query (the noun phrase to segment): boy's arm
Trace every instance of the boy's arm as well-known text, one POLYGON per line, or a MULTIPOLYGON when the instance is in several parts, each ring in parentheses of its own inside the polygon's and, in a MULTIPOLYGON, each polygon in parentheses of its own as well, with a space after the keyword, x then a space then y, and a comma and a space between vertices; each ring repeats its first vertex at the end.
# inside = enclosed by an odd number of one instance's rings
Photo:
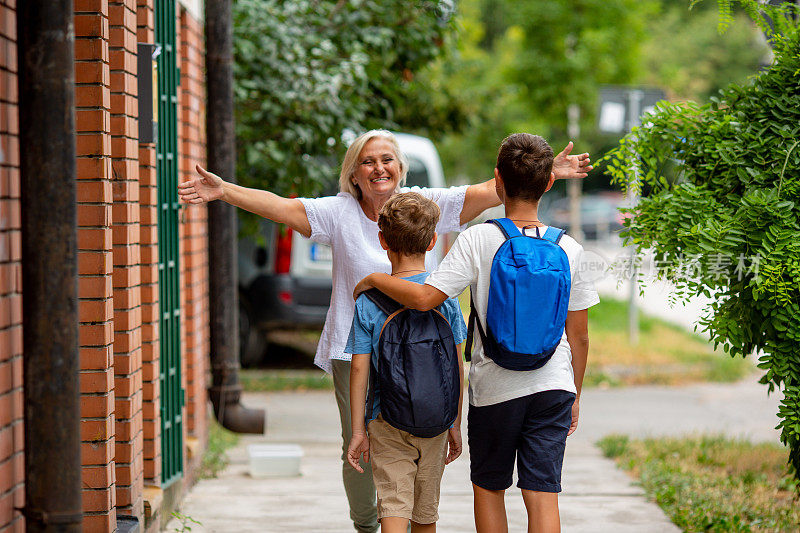
POLYGON ((399 278, 383 273, 373 273, 362 279, 356 286, 354 290, 354 299, 357 299, 360 293, 371 288, 376 288, 396 301, 409 308, 425 311, 429 310, 442 304, 448 297, 445 293, 427 284, 421 284, 399 278))
POLYGON ((444 464, 448 464, 460 456, 463 450, 461 430, 462 410, 463 402, 464 380, 464 367, 462 353, 463 343, 456 346, 457 350, 459 367, 459 399, 457 417, 453 425, 448 434, 448 454, 444 464))
POLYGON ((369 371, 370 354, 353 354, 351 363, 350 378, 350 400, 352 437, 349 445, 347 458, 350 465, 358 471, 364 473, 359 463, 360 458, 363 452, 365 461, 369 463, 369 442, 366 435, 365 418, 365 408, 369 371))
POLYGON ((577 395, 572 410, 572 421, 568 435, 571 435, 576 429, 578 424, 579 410, 579 404, 583 380, 587 363, 589 342, 588 331, 588 309, 574 311, 568 311, 565 328, 572 355, 572 364, 577 395))

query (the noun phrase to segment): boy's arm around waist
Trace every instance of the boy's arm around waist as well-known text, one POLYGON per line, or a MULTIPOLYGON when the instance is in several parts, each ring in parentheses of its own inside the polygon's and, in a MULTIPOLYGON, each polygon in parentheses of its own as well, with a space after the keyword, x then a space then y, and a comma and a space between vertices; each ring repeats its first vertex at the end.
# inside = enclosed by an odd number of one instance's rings
POLYGON ((572 364, 575 384, 577 393, 574 405, 572 411, 572 421, 569 432, 570 435, 576 430, 578 422, 579 412, 579 404, 583 380, 587 363, 589 343, 588 328, 588 309, 573 311, 568 311, 566 320, 565 329, 572 356, 572 364))

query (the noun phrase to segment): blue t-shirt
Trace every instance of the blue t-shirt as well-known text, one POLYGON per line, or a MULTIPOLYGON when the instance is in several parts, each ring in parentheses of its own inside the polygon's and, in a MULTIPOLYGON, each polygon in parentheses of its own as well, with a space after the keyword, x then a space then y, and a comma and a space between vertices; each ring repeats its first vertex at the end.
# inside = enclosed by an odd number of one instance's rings
MULTIPOLYGON (((345 353, 358 354, 370 353, 373 365, 377 363, 378 346, 381 329, 388 315, 379 309, 377 305, 362 293, 356 301, 353 322, 345 349, 345 353)), ((450 324, 456 345, 463 343, 466 337, 466 326, 458 302, 452 298, 448 298, 438 308, 450 324)), ((375 382, 374 401, 371 409, 367 406, 365 416, 367 424, 376 418, 380 412, 380 398, 379 391, 375 382)), ((430 273, 425 272, 401 279, 423 284, 430 273)))

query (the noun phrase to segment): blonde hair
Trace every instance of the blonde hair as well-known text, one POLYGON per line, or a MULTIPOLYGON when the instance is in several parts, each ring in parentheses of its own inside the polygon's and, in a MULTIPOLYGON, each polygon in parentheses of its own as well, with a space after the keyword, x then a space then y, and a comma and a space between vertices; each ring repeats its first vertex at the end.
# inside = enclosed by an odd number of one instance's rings
POLYGON ((416 255, 425 253, 434 236, 435 230, 440 214, 440 209, 436 203, 416 192, 408 192, 392 196, 383 206, 379 213, 377 223, 390 250, 405 255, 416 255))
POLYGON ((385 139, 391 143, 400 166, 400 179, 398 183, 398 189, 405 185, 408 168, 407 159, 401 150, 394 134, 387 130, 371 130, 362 134, 351 143, 343 159, 339 180, 340 191, 349 193, 358 200, 362 199, 360 189, 357 185, 353 184, 352 180, 359 163, 358 159, 361 152, 365 145, 371 140, 375 138, 381 138, 385 139))

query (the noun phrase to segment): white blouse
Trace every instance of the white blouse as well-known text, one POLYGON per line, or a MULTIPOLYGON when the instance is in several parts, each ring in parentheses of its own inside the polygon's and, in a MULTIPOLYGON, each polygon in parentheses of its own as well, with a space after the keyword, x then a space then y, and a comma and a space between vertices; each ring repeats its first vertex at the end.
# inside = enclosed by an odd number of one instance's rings
MULTIPOLYGON (((356 284, 367 275, 376 272, 391 273, 391 265, 385 251, 380 247, 377 222, 368 219, 356 199, 348 193, 342 192, 334 196, 315 198, 301 198, 311 227, 311 240, 331 246, 332 252, 332 293, 330 306, 315 357, 315 364, 327 372, 331 371, 330 359, 350 360, 352 355, 344 352, 354 313, 354 302, 352 294, 356 284)), ((446 188, 402 188, 401 192, 415 191, 436 202, 440 209, 440 218, 435 231, 441 235, 450 232, 463 230, 460 219, 467 186, 446 188)), ((436 266, 433 254, 427 254, 425 267, 431 272, 436 266)))

